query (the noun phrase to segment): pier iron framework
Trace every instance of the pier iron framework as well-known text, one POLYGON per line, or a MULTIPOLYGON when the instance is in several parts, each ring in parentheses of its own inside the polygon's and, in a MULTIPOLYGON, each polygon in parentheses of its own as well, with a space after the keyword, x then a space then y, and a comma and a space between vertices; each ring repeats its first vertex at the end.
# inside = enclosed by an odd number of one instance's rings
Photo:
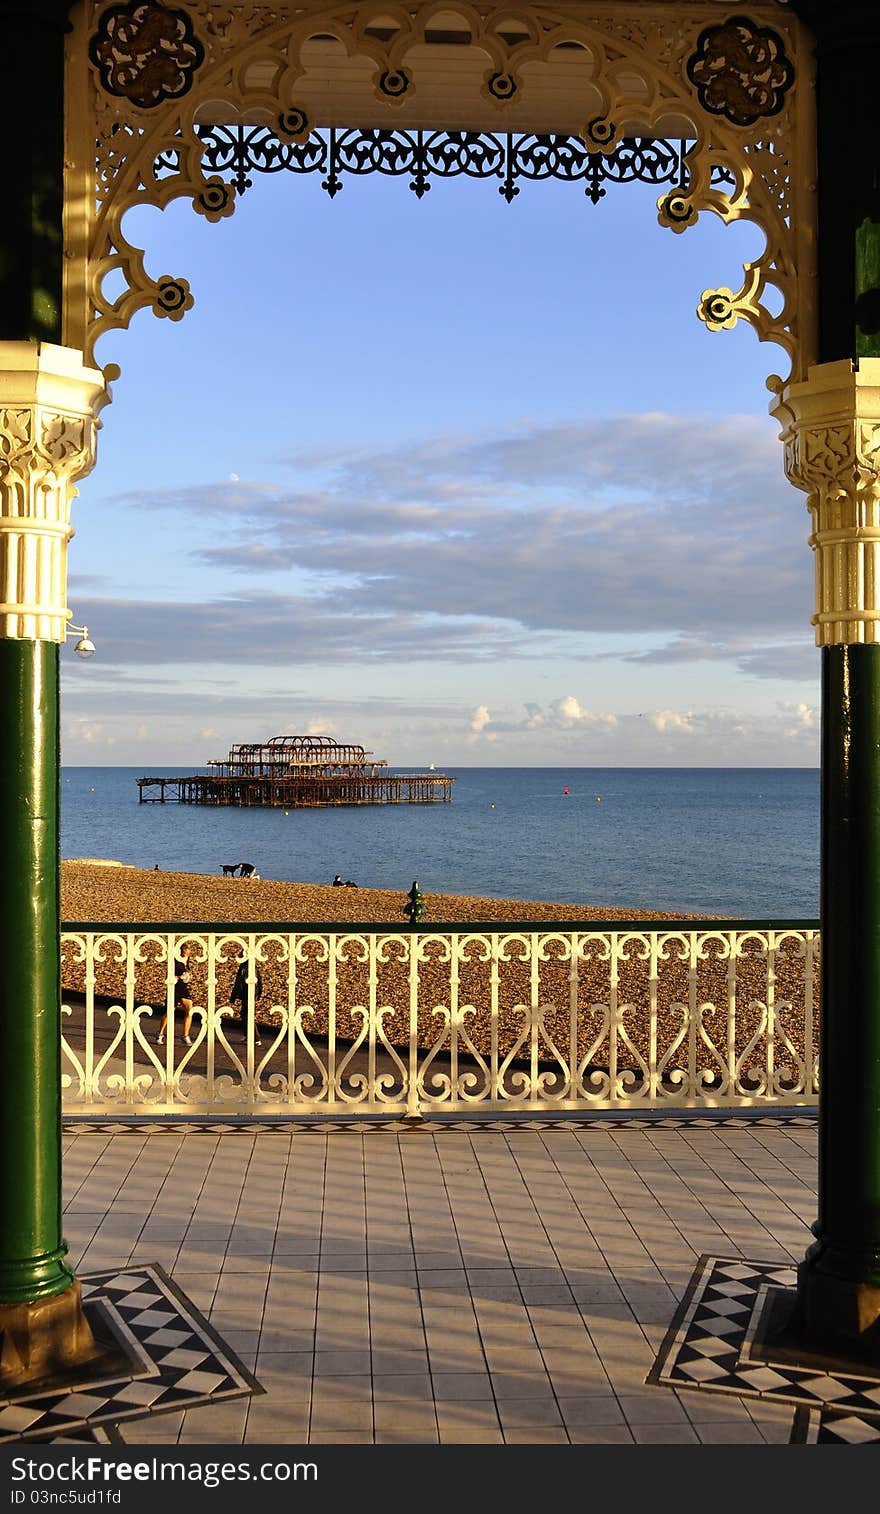
MULTIPOLYGON (((75 484, 95 465, 97 424, 119 370, 97 364, 95 343, 144 308, 178 321, 195 302, 184 272, 149 272, 149 251, 129 240, 127 213, 185 197, 208 222, 233 214, 255 161, 242 166, 242 133, 262 133, 263 163, 294 165, 325 152, 330 191, 343 171, 407 169, 417 200, 432 173, 473 172, 497 155, 502 193, 552 170, 597 191, 615 178, 657 176, 659 222, 681 236, 705 214, 756 224, 764 242, 736 288, 710 285, 697 299, 697 315, 715 332, 745 320, 783 355, 769 382, 789 479, 807 495, 816 568, 815 632, 822 654, 822 1069, 818 1237, 799 1270, 799 1302, 808 1334, 876 1348, 880 1323, 880 579, 880 203, 876 83, 880 70, 880 14, 874 0, 543 0, 496 5, 475 0, 126 0, 0 0, 0 73, 15 151, 5 180, 0 295, 0 672, 7 738, 0 749, 3 955, 0 1043, 8 1080, 0 1118, 0 1328, 4 1335, 3 1375, 38 1375, 85 1350, 77 1284, 67 1265, 61 1227, 58 816, 59 649, 69 623, 66 570, 75 484), (225 130, 235 132, 236 161, 222 156, 225 130), (669 179, 660 168, 677 142, 669 179)), ((627 317, 637 351, 639 290, 627 317)))
POLYGON ((173 802, 217 806, 304 808, 347 805, 451 802, 454 777, 436 772, 394 772, 384 759, 376 759, 359 744, 338 742, 325 735, 282 735, 263 743, 235 744, 225 758, 208 760, 214 772, 186 775, 141 777, 137 781, 140 804, 173 802))

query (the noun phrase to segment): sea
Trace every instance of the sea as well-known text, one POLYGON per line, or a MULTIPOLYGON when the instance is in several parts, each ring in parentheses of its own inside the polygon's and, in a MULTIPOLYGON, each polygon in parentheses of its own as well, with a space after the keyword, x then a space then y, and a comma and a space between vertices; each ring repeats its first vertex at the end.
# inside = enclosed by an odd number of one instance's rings
MULTIPOLYGON (((61 847, 64 858, 103 858, 149 868, 219 875, 222 864, 250 861, 262 878, 329 884, 336 873, 360 886, 408 891, 415 879, 425 895, 446 893, 759 919, 812 920, 818 915, 819 827, 819 773, 814 769, 446 768, 456 778, 451 804, 363 806, 300 810, 212 808, 174 803, 138 803, 138 768, 66 766, 62 771, 61 847)), ((165 769, 164 776, 193 772, 191 768, 165 769)))

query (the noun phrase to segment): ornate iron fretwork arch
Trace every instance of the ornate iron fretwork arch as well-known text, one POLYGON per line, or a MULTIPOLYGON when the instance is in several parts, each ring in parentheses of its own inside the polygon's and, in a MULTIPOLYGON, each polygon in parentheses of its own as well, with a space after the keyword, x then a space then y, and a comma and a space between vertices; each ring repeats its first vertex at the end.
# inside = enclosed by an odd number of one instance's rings
POLYGON ((492 179, 510 202, 525 182, 553 178, 580 183, 595 204, 610 184, 637 181, 657 185, 659 222, 680 234, 708 210, 728 222, 747 219, 761 228, 766 246, 744 269, 741 287, 704 290, 697 312, 710 329, 731 328, 740 318, 787 351, 797 373, 813 358, 810 84, 796 20, 775 0, 760 0, 745 13, 725 16, 717 0, 662 0, 635 8, 588 0, 513 5, 509 10, 451 0, 389 5, 386 1, 216 4, 216 0, 135 0, 125 5, 79 0, 70 50, 65 340, 90 355, 103 332, 125 326, 140 307, 177 319, 194 303, 185 278, 147 273, 144 253, 126 237, 122 221, 130 209, 186 197, 211 222, 229 215, 257 173, 320 173, 326 191, 338 194, 345 174, 406 175, 417 198, 427 193, 432 176, 492 179))

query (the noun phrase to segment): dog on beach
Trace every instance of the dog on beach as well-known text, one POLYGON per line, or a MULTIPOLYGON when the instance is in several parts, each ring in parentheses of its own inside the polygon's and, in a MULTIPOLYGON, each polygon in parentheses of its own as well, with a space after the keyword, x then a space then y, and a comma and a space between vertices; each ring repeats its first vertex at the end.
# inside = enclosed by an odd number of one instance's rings
POLYGON ((238 864, 221 864, 222 874, 225 877, 234 877, 238 868, 238 864))

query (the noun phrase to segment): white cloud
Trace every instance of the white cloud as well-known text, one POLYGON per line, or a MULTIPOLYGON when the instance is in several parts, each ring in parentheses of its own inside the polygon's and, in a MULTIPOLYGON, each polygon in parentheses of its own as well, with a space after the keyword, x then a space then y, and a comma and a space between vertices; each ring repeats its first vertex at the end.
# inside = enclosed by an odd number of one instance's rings
POLYGON ((486 740, 495 740, 501 734, 533 733, 539 732, 545 735, 561 732, 592 730, 598 732, 614 730, 618 723, 618 718, 614 713, 596 712, 582 706, 576 696, 570 694, 553 701, 546 708, 532 702, 524 704, 525 715, 517 719, 511 718, 494 719, 487 705, 482 704, 473 712, 468 725, 471 741, 483 736, 486 740))
POLYGON ((651 723, 657 731, 663 734, 673 732, 692 734, 694 730, 694 718, 692 713, 682 713, 667 709, 652 713, 649 718, 651 723))
POLYGON ((575 695, 567 695, 551 704, 549 711, 550 723, 567 730, 580 725, 613 727, 617 725, 617 715, 606 713, 598 713, 582 707, 575 695))
POLYGON ((66 721, 66 728, 75 742, 90 748, 111 747, 115 745, 116 739, 105 723, 79 717, 66 721))
POLYGON ((791 721, 784 734, 790 739, 801 739, 805 733, 813 734, 818 733, 819 713, 816 708, 803 702, 799 702, 793 706, 783 703, 779 705, 780 712, 791 721))
POLYGON ((590 710, 578 694, 567 694, 543 703, 506 704, 501 695, 468 707, 459 702, 400 697, 322 698, 269 676, 266 689, 237 687, 233 680, 199 680, 185 667, 161 684, 130 671, 113 687, 108 673, 90 683, 74 677, 64 692, 62 731, 65 762, 115 761, 137 762, 146 771, 169 762, 203 767, 208 758, 220 756, 235 741, 265 739, 281 731, 329 734, 360 742, 393 765, 480 763, 482 752, 495 764, 552 764, 647 766, 681 763, 715 766, 816 765, 818 760, 818 714, 810 703, 780 701, 759 712, 739 707, 660 708, 638 715, 622 710, 590 710))
POLYGON ((102 737, 87 734, 95 713, 123 747, 140 725, 155 747, 210 742, 215 754, 236 739, 259 739, 284 729, 360 740, 395 762, 402 751, 471 762, 491 742, 493 760, 641 765, 679 761, 715 764, 814 760, 817 733, 809 702, 768 710, 767 681, 816 680, 818 657, 810 644, 811 568, 803 508, 784 479, 774 427, 754 417, 652 416, 599 416, 563 426, 527 424, 491 436, 451 436, 391 449, 293 457, 290 486, 236 479, 136 496, 144 511, 172 511, 175 539, 184 544, 187 585, 162 579, 164 599, 144 600, 82 578, 77 587, 77 616, 100 631, 104 704, 88 696, 100 684, 66 673, 65 702, 90 721, 65 737, 86 752, 102 737), (333 700, 323 694, 337 685, 401 691, 398 700, 333 700), (748 677, 764 713, 751 711, 732 670, 748 677), (730 689, 741 709, 708 707, 730 689), (423 690, 450 689, 446 703, 423 690), (189 685, 175 705, 174 683, 189 685))
POLYGON ((491 728, 491 717, 489 709, 484 705, 479 705, 473 713, 468 724, 468 741, 472 743, 480 739, 493 743, 497 739, 497 735, 491 728))
MULTIPOLYGON (((749 415, 725 420, 656 414, 609 416, 558 426, 525 425, 517 435, 441 437, 394 451, 290 459, 294 477, 290 488, 244 481, 139 494, 140 507, 211 519, 211 531, 195 524, 186 539, 202 543, 191 554, 205 566, 268 585, 227 597, 242 642, 258 659, 289 656, 284 627, 295 623, 296 656, 309 660, 403 655, 430 658, 546 655, 562 639, 601 634, 666 635, 667 648, 621 654, 636 663, 730 659, 758 677, 778 675, 765 659, 775 647, 797 677, 811 676, 805 656, 813 588, 803 512, 784 477, 774 426, 749 415), (267 636, 260 624, 262 603, 280 635, 267 636), (309 592, 286 593, 285 576, 293 573, 309 592)), ((154 625, 149 641, 172 661, 177 639, 154 625)), ((211 613, 219 622, 222 602, 215 591, 211 613)))
POLYGON ((555 702, 553 708, 560 723, 566 725, 574 724, 584 719, 589 712, 584 711, 575 696, 569 695, 555 702))

